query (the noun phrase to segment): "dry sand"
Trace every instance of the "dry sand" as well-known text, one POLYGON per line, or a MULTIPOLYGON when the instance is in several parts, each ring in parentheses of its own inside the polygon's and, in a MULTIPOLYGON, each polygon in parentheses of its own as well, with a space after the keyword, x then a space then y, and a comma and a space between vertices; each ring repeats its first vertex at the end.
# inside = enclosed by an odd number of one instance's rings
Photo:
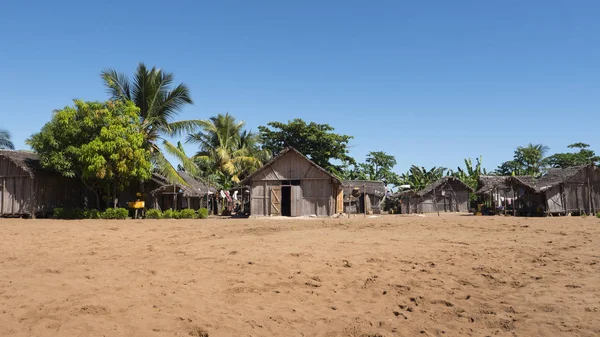
POLYGON ((0 220, 0 336, 372 336, 600 336, 600 220, 591 217, 527 218, 459 216, 421 217, 386 216, 377 218, 282 220, 152 220, 102 221, 0 220))

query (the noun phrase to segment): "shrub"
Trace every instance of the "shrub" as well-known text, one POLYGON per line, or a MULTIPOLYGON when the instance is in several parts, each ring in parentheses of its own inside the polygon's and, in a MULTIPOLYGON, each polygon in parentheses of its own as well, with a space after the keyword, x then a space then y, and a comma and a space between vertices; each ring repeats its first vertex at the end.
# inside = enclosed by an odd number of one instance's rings
POLYGON ((100 219, 101 215, 100 211, 99 211, 96 209, 85 209, 83 212, 83 218, 88 219, 100 219))
POLYGON ((53 212, 53 218, 58 219, 83 219, 88 218, 87 215, 87 211, 86 209, 74 208, 55 208, 53 212))
POLYGON ((192 209, 183 209, 178 212, 179 214, 178 219, 193 219, 197 217, 196 212, 192 209))
POLYGON ((597 212, 596 215, 597 218, 600 218, 600 212, 597 212))
POLYGON ((101 218, 106 219, 118 219, 122 220, 127 218, 129 214, 129 213, 128 209, 122 208, 109 208, 107 209, 101 213, 101 218))
POLYGON ((204 208, 200 208, 198 211, 198 218, 201 219, 206 219, 208 216, 208 209, 204 208))
POLYGON ((173 209, 168 209, 162 213, 162 218, 165 219, 176 219, 178 216, 177 212, 172 210, 173 209))
POLYGON ((147 211, 146 212, 146 218, 149 219, 161 219, 163 216, 162 212, 160 210, 156 209, 151 209, 147 211))

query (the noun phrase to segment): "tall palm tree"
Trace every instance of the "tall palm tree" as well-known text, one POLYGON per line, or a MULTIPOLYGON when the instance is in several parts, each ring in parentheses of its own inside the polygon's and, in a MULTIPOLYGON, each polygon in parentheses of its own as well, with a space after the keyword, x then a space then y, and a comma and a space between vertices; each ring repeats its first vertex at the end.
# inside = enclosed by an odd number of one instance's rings
POLYGON ((184 162, 184 165, 191 165, 191 160, 179 152, 177 147, 166 140, 164 136, 175 136, 195 131, 200 124, 200 120, 192 120, 174 121, 174 119, 184 106, 193 104, 188 87, 184 84, 179 84, 171 89, 174 79, 174 75, 163 71, 155 67, 148 69, 143 63, 139 63, 132 81, 124 74, 110 68, 102 71, 101 75, 108 92, 113 99, 132 100, 140 110, 140 116, 145 139, 152 156, 152 160, 156 170, 170 180, 176 182, 185 183, 174 168, 165 157, 159 145, 161 141, 165 151, 175 156, 184 162))
POLYGON ((14 149, 14 145, 11 140, 11 135, 9 131, 5 129, 0 129, 0 149, 14 149))
POLYGON ((243 130, 245 123, 237 120, 227 113, 215 116, 201 122, 200 132, 188 134, 187 142, 199 144, 199 152, 193 157, 198 164, 210 173, 219 175, 223 189, 229 187, 257 169, 268 159, 269 154, 259 148, 257 135, 251 132, 243 130))
POLYGON ((542 175, 544 171, 547 166, 548 158, 547 160, 546 155, 549 149, 548 147, 542 144, 533 144, 531 143, 524 147, 518 147, 514 154, 514 160, 522 166, 523 173, 521 174, 538 176, 542 175))

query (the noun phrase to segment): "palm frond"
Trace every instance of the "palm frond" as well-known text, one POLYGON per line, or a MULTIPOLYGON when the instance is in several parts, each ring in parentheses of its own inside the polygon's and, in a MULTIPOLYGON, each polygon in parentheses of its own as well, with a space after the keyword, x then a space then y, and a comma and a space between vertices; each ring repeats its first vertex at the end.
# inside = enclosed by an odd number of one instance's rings
POLYGON ((107 68, 101 72, 101 77, 103 80, 108 93, 114 99, 126 99, 130 100, 131 98, 130 86, 128 77, 124 73, 119 73, 115 70, 111 68, 107 68))
POLYGON ((193 160, 188 157, 182 149, 165 140, 163 142, 163 147, 167 153, 175 157, 180 161, 185 172, 189 173, 190 175, 198 177, 201 173, 198 167, 193 160))
POLYGON ((161 152, 155 152, 152 157, 152 160, 155 166, 155 170, 160 174, 164 176, 169 182, 174 183, 182 184, 187 186, 187 184, 181 177, 176 170, 161 152))

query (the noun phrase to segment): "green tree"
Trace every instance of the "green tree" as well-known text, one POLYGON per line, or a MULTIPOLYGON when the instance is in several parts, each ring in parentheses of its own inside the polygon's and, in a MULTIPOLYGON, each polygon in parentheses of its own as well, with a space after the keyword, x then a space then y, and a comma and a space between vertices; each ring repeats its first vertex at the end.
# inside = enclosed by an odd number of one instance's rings
POLYGON ((542 144, 533 144, 531 143, 524 147, 518 147, 515 151, 513 160, 501 164, 496 171, 499 174, 506 175, 510 170, 510 174, 515 175, 532 175, 537 177, 542 175, 544 173, 548 163, 548 159, 545 157, 549 148, 542 144))
MULTIPOLYGON (((112 99, 127 100, 133 101, 139 109, 141 124, 141 132, 144 137, 145 145, 151 153, 151 159, 155 169, 171 181, 186 184, 178 174, 177 171, 165 157, 159 145, 161 143, 167 152, 181 159, 186 160, 176 149, 165 137, 177 136, 186 133, 194 132, 200 124, 200 120, 193 120, 173 121, 184 106, 193 104, 188 87, 184 84, 179 84, 171 89, 174 79, 174 75, 163 71, 154 67, 149 69, 141 62, 136 70, 132 81, 124 74, 110 68, 102 71, 101 76, 112 99)), ((188 161, 185 165, 192 165, 188 161)))
POLYGON ((5 129, 0 129, 0 149, 14 149, 14 145, 11 140, 11 135, 9 131, 5 129))
POLYGON ((206 179, 214 181, 218 180, 222 188, 229 188, 240 181, 260 167, 269 157, 269 153, 260 149, 258 145, 258 136, 249 131, 244 130, 245 122, 237 121, 230 113, 216 115, 207 120, 200 121, 200 131, 191 134, 187 137, 187 142, 198 144, 199 150, 193 159, 201 170, 205 171, 206 179), (216 180, 214 174, 218 177, 216 180))
POLYGON ((481 175, 487 174, 487 172, 482 166, 482 157, 476 159, 476 163, 475 166, 470 158, 464 160, 465 168, 458 167, 456 171, 450 171, 450 175, 454 176, 475 190, 477 190, 478 186, 478 180, 481 175))
POLYGON ((428 170, 424 167, 419 167, 415 165, 412 165, 408 172, 401 175, 399 180, 398 185, 410 185, 412 190, 418 191, 430 184, 445 176, 447 169, 443 167, 434 167, 428 170))
POLYGON ((52 119, 44 125, 39 133, 33 134, 27 142, 40 156, 42 166, 56 170, 66 177, 77 177, 96 194, 97 207, 99 207, 99 192, 111 196, 116 208, 117 192, 134 180, 146 180, 150 178, 150 153, 144 146, 144 138, 142 134, 138 108, 131 102, 87 102, 76 100, 74 106, 55 111, 52 119))
POLYGON ((266 126, 260 126, 259 129, 261 141, 264 149, 268 150, 274 156, 288 146, 292 146, 320 166, 335 174, 341 175, 342 166, 331 163, 332 160, 337 160, 352 165, 356 164, 355 160, 349 156, 348 143, 354 137, 334 133, 334 128, 327 124, 318 124, 313 122, 307 123, 301 119, 295 119, 287 123, 275 122, 268 122, 266 126))
POLYGON ((382 151, 372 151, 367 155, 366 162, 357 164, 351 169, 346 165, 342 171, 344 179, 355 180, 353 179, 364 180, 373 180, 382 181, 386 184, 397 184, 400 178, 399 175, 392 171, 393 167, 396 165, 396 161, 395 157, 382 151))
POLYGON ((596 156, 595 151, 588 149, 590 145, 582 142, 569 145, 568 148, 573 149, 579 149, 579 151, 574 153, 557 153, 551 156, 547 160, 550 166, 557 168, 563 168, 582 165, 589 165, 596 164, 600 163, 600 156, 596 156))

